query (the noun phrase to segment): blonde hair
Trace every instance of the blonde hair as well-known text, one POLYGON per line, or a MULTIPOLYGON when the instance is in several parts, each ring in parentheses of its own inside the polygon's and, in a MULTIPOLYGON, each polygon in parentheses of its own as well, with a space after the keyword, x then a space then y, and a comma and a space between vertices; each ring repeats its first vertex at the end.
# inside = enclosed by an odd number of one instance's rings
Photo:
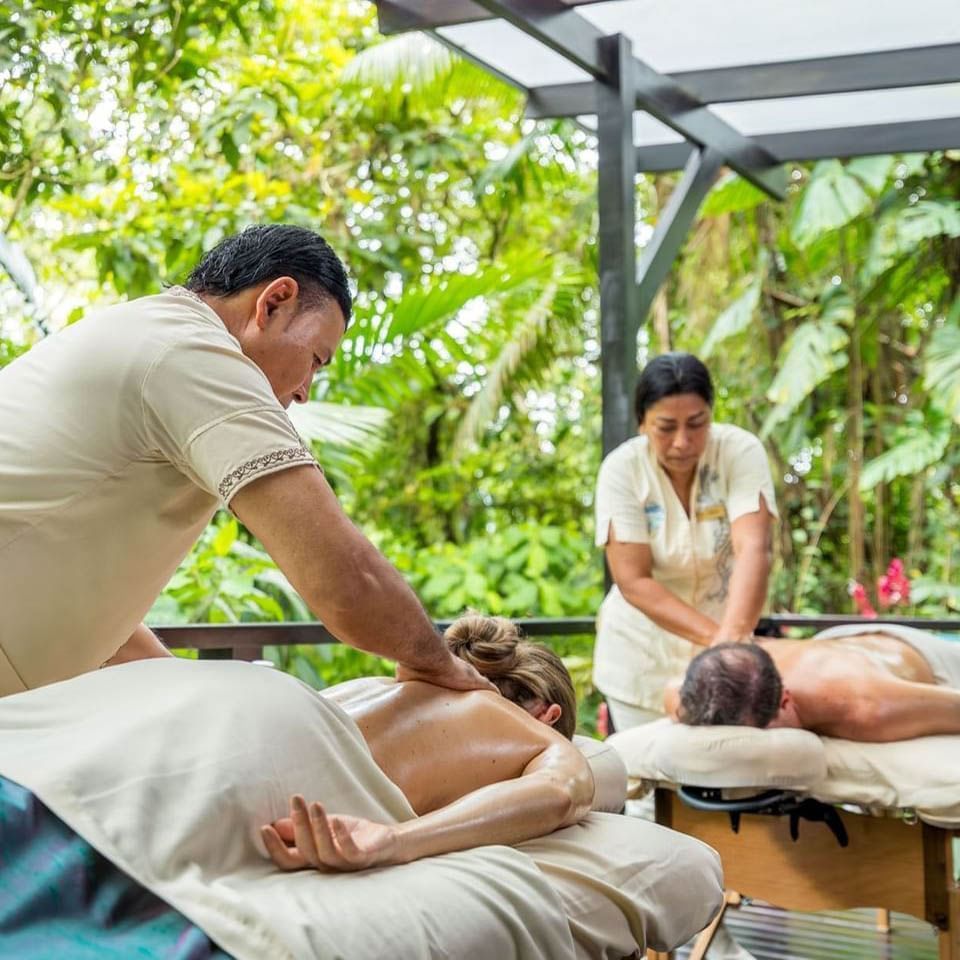
POLYGON ((548 704, 557 703, 563 711, 554 728, 570 740, 575 732, 577 711, 575 694, 571 677, 559 656, 547 647, 526 640, 517 626, 506 618, 469 614, 454 621, 443 634, 452 653, 472 665, 483 675, 493 682, 507 699, 522 706, 537 698, 548 704))

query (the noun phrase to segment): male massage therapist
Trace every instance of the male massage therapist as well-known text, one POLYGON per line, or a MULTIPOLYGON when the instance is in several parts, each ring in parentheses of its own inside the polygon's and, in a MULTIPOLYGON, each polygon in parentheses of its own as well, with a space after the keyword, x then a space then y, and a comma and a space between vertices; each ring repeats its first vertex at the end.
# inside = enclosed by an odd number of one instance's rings
POLYGON ((400 675, 459 689, 489 686, 467 663, 451 655, 417 599, 398 573, 349 521, 285 412, 292 401, 306 402, 317 368, 329 363, 344 334, 352 306, 343 265, 323 238, 301 227, 255 226, 222 241, 201 260, 184 286, 108 308, 44 340, 0 373, 0 696, 62 680, 113 662, 167 655, 166 649, 141 620, 219 506, 227 505, 261 542, 316 615, 344 643, 398 660, 400 675))

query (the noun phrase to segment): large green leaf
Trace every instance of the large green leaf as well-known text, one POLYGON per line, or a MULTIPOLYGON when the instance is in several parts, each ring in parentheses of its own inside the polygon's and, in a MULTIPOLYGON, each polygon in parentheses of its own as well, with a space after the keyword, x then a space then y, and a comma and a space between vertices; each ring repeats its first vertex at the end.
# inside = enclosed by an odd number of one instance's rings
POLYGON ((895 210, 882 218, 874 231, 868 256, 863 271, 863 280, 870 281, 891 267, 901 258, 913 252, 922 241, 941 235, 952 237, 960 236, 960 203, 952 201, 928 200, 895 210))
POLYGON ((745 330, 750 324, 759 303, 762 286, 762 274, 758 274, 743 293, 719 315, 707 335, 699 352, 703 359, 707 359, 719 343, 745 330))
POLYGON ((882 483, 888 482, 900 476, 915 475, 930 465, 940 460, 946 449, 949 439, 949 423, 941 422, 929 430, 922 427, 907 438, 865 464, 860 477, 860 491, 865 492, 882 483))
POLYGON ((817 164, 803 193, 799 207, 791 229, 791 237, 798 247, 805 248, 825 234, 842 227, 865 212, 871 205, 871 199, 858 177, 849 173, 838 160, 821 161, 817 164))
POLYGON ((871 156, 858 158, 849 162, 846 167, 847 173, 857 177, 874 195, 879 194, 887 183, 895 163, 894 156, 871 156))
POLYGON ((762 429, 763 436, 767 436, 774 427, 785 420, 814 389, 836 371, 846 366, 848 359, 844 351, 849 339, 847 332, 839 323, 822 318, 804 323, 796 329, 782 350, 778 371, 765 396, 775 405, 768 415, 762 429))
MULTIPOLYGON (((924 385, 928 392, 938 398, 938 403, 956 422, 960 423, 960 326, 948 324, 935 331, 927 348, 924 369, 924 385)), ((960 313, 960 297, 958 297, 952 312, 960 313)))
POLYGON ((718 180, 710 190, 700 210, 700 217, 715 217, 723 214, 747 211, 765 202, 768 198, 762 191, 735 173, 730 173, 718 180))

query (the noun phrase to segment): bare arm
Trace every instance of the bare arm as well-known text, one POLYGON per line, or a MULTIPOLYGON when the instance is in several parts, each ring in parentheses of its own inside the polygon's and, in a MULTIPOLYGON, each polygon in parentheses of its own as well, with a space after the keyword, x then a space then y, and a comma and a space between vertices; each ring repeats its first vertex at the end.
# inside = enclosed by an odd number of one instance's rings
POLYGON ((489 688, 489 684, 466 663, 451 655, 415 595, 396 570, 347 518, 323 476, 312 466, 297 466, 260 478, 239 491, 229 505, 240 520, 255 534, 310 608, 338 638, 354 647, 397 660, 402 674, 456 689, 489 688))
POLYGON ((822 687, 822 695, 828 702, 823 704, 825 720, 810 727, 813 731, 824 735, 866 742, 884 742, 904 740, 925 736, 960 733, 960 691, 930 684, 913 682, 891 677, 868 676, 843 683, 838 681, 822 687))
POLYGON ((664 696, 664 711, 668 717, 675 722, 679 722, 680 690, 682 684, 682 680, 673 680, 668 683, 665 689, 664 696))
POLYGON ((718 624, 712 619, 686 603, 652 577, 652 554, 648 544, 627 543, 614 540, 612 529, 606 548, 606 556, 612 577, 626 600, 641 611, 660 627, 699 645, 708 646, 716 635, 718 624))
POLYGON ((771 528, 772 517, 761 495, 758 511, 738 517, 731 526, 731 539, 734 556, 734 565, 730 580, 728 597, 714 642, 735 641, 750 641, 766 600, 772 557, 771 528))
POLYGON ((160 657, 173 656, 170 652, 154 633, 145 625, 141 623, 127 640, 112 657, 104 663, 103 667, 111 666, 136 660, 160 657))
POLYGON ((343 815, 328 815, 319 804, 306 804, 301 797, 291 798, 291 818, 263 828, 263 839, 274 862, 284 870, 319 866, 342 870, 362 869, 370 866, 408 862, 423 857, 490 844, 511 844, 542 835, 578 821, 589 812, 595 788, 589 764, 577 748, 557 734, 530 718, 528 722, 487 712, 485 728, 477 734, 490 739, 506 734, 508 751, 532 742, 534 751, 518 777, 483 786, 427 814, 399 824, 380 824, 343 815))

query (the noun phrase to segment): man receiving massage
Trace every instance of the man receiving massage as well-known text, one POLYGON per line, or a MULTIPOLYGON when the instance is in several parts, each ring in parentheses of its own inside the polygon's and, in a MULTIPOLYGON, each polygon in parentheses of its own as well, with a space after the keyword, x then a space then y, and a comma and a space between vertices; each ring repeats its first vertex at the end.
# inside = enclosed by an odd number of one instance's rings
POLYGON ((692 661, 682 682, 669 687, 664 701, 671 717, 689 725, 743 725, 764 728, 783 727, 804 728, 821 735, 857 741, 886 742, 939 734, 960 733, 960 645, 907 626, 879 623, 839 626, 822 631, 809 640, 766 639, 747 644, 722 644, 704 651, 692 661))

